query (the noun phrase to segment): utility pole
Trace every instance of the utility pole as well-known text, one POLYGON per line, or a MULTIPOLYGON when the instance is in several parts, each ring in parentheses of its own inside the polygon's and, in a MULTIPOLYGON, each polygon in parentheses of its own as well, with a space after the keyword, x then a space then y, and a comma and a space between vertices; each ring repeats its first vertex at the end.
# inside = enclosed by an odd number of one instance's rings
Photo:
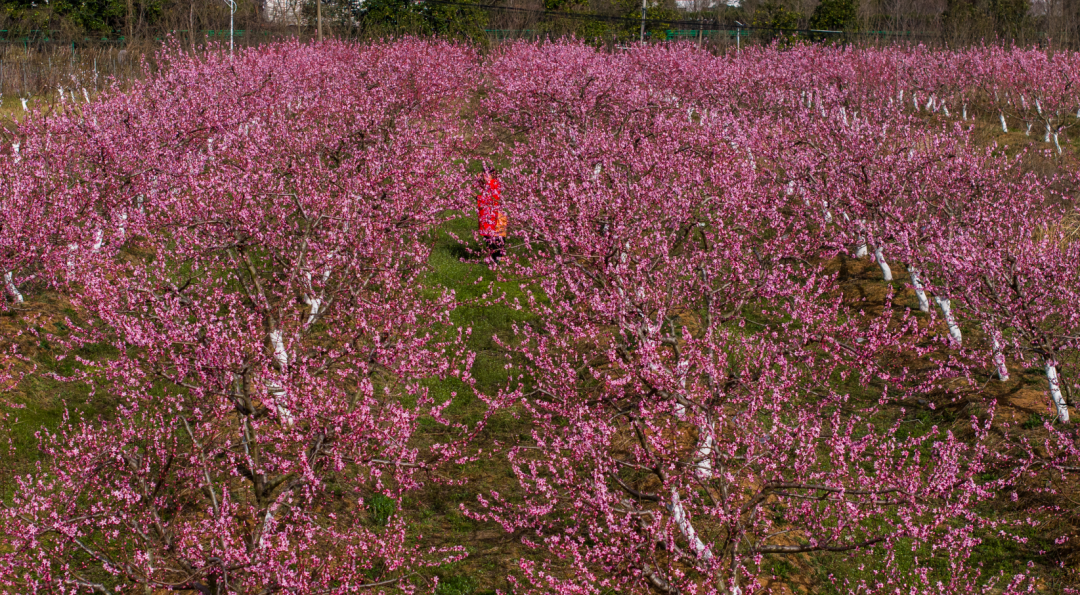
POLYGON ((642 17, 640 35, 640 40, 643 44, 645 40, 645 24, 646 16, 647 0, 642 0, 642 17))
POLYGON ((323 42, 323 28, 322 23, 321 4, 321 0, 316 0, 317 18, 317 38, 319 42, 323 42))
POLYGON ((738 21, 734 21, 737 26, 737 53, 741 54, 741 30, 745 25, 738 21))
POLYGON ((230 9, 230 31, 229 42, 230 56, 232 56, 234 51, 234 16, 237 9, 237 5, 236 0, 224 0, 227 5, 230 9))

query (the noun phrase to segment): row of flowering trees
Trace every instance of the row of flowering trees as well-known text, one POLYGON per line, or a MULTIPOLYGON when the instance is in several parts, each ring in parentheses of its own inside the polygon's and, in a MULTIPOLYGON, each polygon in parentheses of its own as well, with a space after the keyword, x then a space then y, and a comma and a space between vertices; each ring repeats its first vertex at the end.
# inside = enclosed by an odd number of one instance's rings
MULTIPOLYGON (((755 97, 771 102, 773 107, 798 102, 820 110, 832 100, 847 109, 842 118, 854 119, 855 114, 885 105, 917 115, 933 114, 952 121, 970 122, 977 117, 1000 126, 1003 132, 1010 132, 1010 125, 1051 144, 1059 154, 1069 131, 1080 125, 1080 56, 1071 52, 1050 53, 1037 49, 975 47, 949 51, 901 47, 836 49, 807 45, 780 52, 768 47, 748 48, 745 53, 714 60, 685 60, 685 54, 674 53, 653 66, 664 65, 657 75, 668 76, 673 69, 683 75, 676 85, 682 90, 708 90, 713 97, 728 97, 732 106, 755 97)), ((880 126, 890 120, 871 122, 880 126)))
MULTIPOLYGON (((373 515, 371 502, 401 503, 448 467, 484 456, 512 471, 514 480, 465 507, 465 515, 500 526, 531 550, 511 580, 515 592, 753 593, 764 589, 770 557, 843 553, 873 572, 836 585, 850 592, 1020 592, 1036 584, 1028 573, 988 574, 970 559, 985 534, 1008 536, 1019 528, 990 505, 1052 475, 1074 481, 1080 455, 1071 425, 1046 423, 1037 444, 995 416, 995 401, 987 395, 969 420, 912 432, 904 415, 920 403, 947 404, 959 378, 975 384, 1035 364, 1045 369, 1048 412, 1068 422, 1067 384, 1080 338, 1080 248, 1055 220, 1072 214, 1079 179, 1028 174, 1019 160, 976 146, 961 123, 934 130, 895 97, 923 91, 918 73, 958 56, 917 50, 760 50, 719 58, 688 47, 638 49, 611 57, 578 43, 509 45, 485 59, 461 45, 409 40, 374 44, 274 45, 228 57, 163 56, 162 73, 131 89, 48 114, 31 113, 10 139, 10 157, 1 162, 0 263, 10 310, 49 288, 64 295, 79 313, 62 345, 108 344, 116 356, 82 365, 74 375, 114 412, 99 419, 72 418, 40 433, 41 462, 0 498, 0 588, 17 592, 303 593, 431 590, 424 570, 462 558, 466 547, 430 548, 405 514, 373 515), (465 169, 469 159, 497 165, 512 232, 497 274, 521 287, 531 318, 495 341, 521 364, 504 390, 482 395, 470 373, 474 357, 450 319, 456 297, 426 275, 437 231, 464 209, 478 188, 465 169), (872 258, 889 288, 883 309, 865 311, 847 299, 829 264, 845 258, 872 258), (459 423, 427 392, 432 382, 454 382, 488 405, 479 423, 459 423), (473 446, 488 417, 502 408, 529 424, 524 438, 502 450, 473 446), (418 435, 421 421, 442 427, 436 442, 418 435)), ((1036 60, 1027 53, 965 53, 976 62, 1036 60)), ((1062 514, 1068 497, 1052 492, 1046 514, 1062 514)))
POLYGON ((445 327, 454 296, 426 293, 420 282, 430 248, 425 239, 462 198, 463 170, 453 162, 460 149, 454 105, 464 99, 466 77, 475 59, 468 49, 436 43, 413 42, 369 47, 282 45, 236 58, 178 59, 161 76, 63 117, 32 116, 22 128, 22 156, 13 176, 29 176, 24 199, 42 204, 31 246, 38 276, 64 291, 87 320, 66 339, 71 346, 89 342, 112 344, 120 355, 82 374, 116 409, 106 419, 76 419, 40 437, 47 464, 17 480, 16 493, 3 509, 0 572, 4 586, 19 592, 111 591, 114 584, 203 593, 317 592, 409 583, 415 570, 458 558, 461 550, 432 551, 416 544, 399 517, 372 529, 364 502, 384 497, 396 503, 427 480, 431 470, 462 455, 459 444, 474 428, 447 426, 453 438, 430 450, 417 449, 412 439, 420 416, 442 420, 421 380, 455 375, 467 379, 469 361, 445 327))
MULTIPOLYGON (((541 313, 541 322, 520 329, 513 345, 530 363, 531 382, 519 395, 535 423, 532 441, 508 453, 519 482, 518 500, 503 496, 485 500, 475 515, 534 536, 529 543, 556 556, 559 564, 523 563, 522 588, 570 593, 593 587, 741 593, 755 589, 763 556, 807 552, 872 551, 884 564, 880 582, 847 587, 881 591, 898 587, 963 592, 996 582, 964 566, 979 530, 998 522, 981 516, 979 503, 1012 486, 1029 467, 1016 452, 989 449, 993 412, 968 427, 974 439, 962 442, 945 428, 903 438, 889 410, 940 388, 950 378, 975 375, 991 364, 1007 379, 1006 350, 1015 362, 1042 356, 1057 416, 1067 422, 1068 409, 1055 386, 1055 352, 1072 349, 1077 271, 1065 264, 1073 247, 1039 226, 1057 213, 1035 179, 1021 173, 1016 163, 974 147, 959 129, 934 133, 885 101, 845 114, 847 96, 840 86, 817 85, 808 105, 796 91, 777 86, 710 88, 704 73, 726 62, 691 50, 645 49, 614 59, 574 45, 555 47, 516 46, 488 65, 492 88, 484 102, 490 134, 514 139, 505 179, 519 226, 515 276, 538 280, 529 307, 541 313), (918 324, 910 310, 887 308, 877 317, 849 311, 835 299, 836 284, 821 264, 841 253, 876 259, 886 281, 894 279, 888 262, 905 265, 924 312, 934 298, 943 328, 918 324), (900 569, 899 546, 950 559, 951 584, 931 583, 928 566, 900 569), (880 392, 867 401, 844 391, 836 381, 849 376, 880 392), (962 329, 977 323, 985 328, 989 343, 963 347, 962 329), (947 363, 931 355, 935 341, 953 353, 947 363), (897 356, 923 361, 922 370, 896 365, 897 356), (1009 470, 990 482, 978 478, 1003 467, 1009 470), (565 563, 574 569, 567 577, 555 570, 565 563)), ((1075 435, 1059 433, 1048 465, 1075 465, 1075 435)), ((797 52, 763 57, 778 62, 800 58, 797 52)), ((998 576, 997 587, 1020 588, 998 576)))

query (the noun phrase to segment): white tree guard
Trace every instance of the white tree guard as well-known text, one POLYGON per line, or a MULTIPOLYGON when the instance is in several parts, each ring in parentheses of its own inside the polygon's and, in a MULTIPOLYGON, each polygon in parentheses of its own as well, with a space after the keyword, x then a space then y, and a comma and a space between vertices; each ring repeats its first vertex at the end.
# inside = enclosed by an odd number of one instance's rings
POLYGON ((1000 333, 989 324, 985 325, 987 334, 990 336, 992 348, 992 356, 996 371, 1000 381, 1005 382, 1010 378, 1000 339, 1000 333))
POLYGON ((962 333, 951 311, 951 301, 947 298, 943 298, 939 296, 934 296, 935 301, 938 306, 947 325, 951 341, 958 349, 962 344, 962 333))
POLYGON ((1057 419, 1061 422, 1066 424, 1069 420, 1069 414, 1068 409, 1060 388, 1060 383, 1056 368, 1056 362, 1048 358, 1045 363, 1045 373, 1048 380, 1051 397, 1057 412, 1057 419))
POLYGON ((688 542, 692 550, 703 560, 709 560, 713 558, 713 554, 711 550, 700 538, 697 534, 695 529, 687 516, 684 508, 681 503, 677 490, 673 488, 671 508, 672 517, 680 531, 688 542))
POLYGON ((24 299, 14 282, 13 272, 9 271, 4 274, 4 281, 6 290, 14 303, 19 304, 24 303, 24 299))
POLYGON ((929 312, 929 302, 920 278, 917 271, 912 266, 907 267, 916 296, 918 300, 920 312, 929 312))
POLYGON ((883 256, 883 249, 880 247, 875 247, 875 259, 883 275, 884 281, 892 281, 893 279, 891 268, 883 256))

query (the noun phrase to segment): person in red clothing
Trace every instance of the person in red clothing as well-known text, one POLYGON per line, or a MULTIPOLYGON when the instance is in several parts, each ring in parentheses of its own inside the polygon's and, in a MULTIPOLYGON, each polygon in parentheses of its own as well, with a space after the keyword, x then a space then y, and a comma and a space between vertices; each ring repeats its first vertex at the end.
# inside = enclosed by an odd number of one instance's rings
POLYGON ((501 184, 490 169, 485 166, 483 175, 484 187, 477 199, 477 203, 479 215, 479 232, 487 244, 494 262, 498 263, 504 254, 507 229, 507 218, 501 207, 501 184))

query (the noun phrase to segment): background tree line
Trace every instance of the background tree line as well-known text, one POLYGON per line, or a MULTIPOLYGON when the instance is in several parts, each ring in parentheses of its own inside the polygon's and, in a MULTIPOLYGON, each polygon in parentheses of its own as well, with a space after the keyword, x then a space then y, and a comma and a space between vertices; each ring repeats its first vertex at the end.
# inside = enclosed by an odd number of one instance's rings
MULTIPOLYGON (((734 28, 737 21, 753 29, 751 39, 767 41, 790 34, 762 29, 816 29, 860 34, 901 33, 919 41, 961 44, 985 42, 1046 43, 1071 47, 1080 46, 1080 0, 741 0, 693 0, 676 7, 676 0, 650 0, 646 10, 648 38, 662 40, 667 29, 734 28)), ((324 33, 339 36, 380 37, 405 34, 434 35, 484 41, 505 36, 572 36, 614 42, 635 39, 640 35, 641 1, 635 0, 331 0, 241 0, 236 17, 236 28, 244 32, 248 42, 279 35, 315 36, 317 13, 322 15, 324 33)), ((228 9, 222 0, 3 0, 0 4, 0 29, 5 40, 84 42, 151 40, 170 35, 198 44, 209 31, 219 32, 228 27, 228 9)))

